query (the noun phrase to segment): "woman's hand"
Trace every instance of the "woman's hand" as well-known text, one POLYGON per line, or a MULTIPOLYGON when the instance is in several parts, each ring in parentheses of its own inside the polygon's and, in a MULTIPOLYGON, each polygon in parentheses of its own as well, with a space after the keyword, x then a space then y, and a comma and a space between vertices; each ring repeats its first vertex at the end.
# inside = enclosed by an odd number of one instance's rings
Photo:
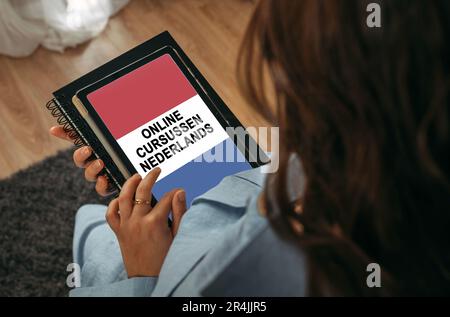
MULTIPOLYGON (((74 151, 73 158, 74 162, 77 167, 85 169, 85 179, 91 182, 96 182, 95 188, 98 194, 102 196, 106 196, 112 193, 107 177, 102 175, 98 175, 104 167, 103 161, 99 159, 93 160, 88 160, 92 154, 92 150, 89 146, 85 146, 78 149, 74 151)), ((61 126, 55 126, 50 129, 50 134, 64 140, 71 142, 73 141, 67 134, 61 126)))
POLYGON ((182 217, 186 210, 185 192, 178 188, 165 194, 153 208, 149 205, 152 195, 152 188, 160 173, 160 168, 153 170, 143 179, 137 174, 128 179, 122 188, 119 197, 110 202, 106 215, 106 220, 116 235, 120 246, 125 267, 129 277, 144 276, 158 276, 163 262, 178 228, 182 217), (172 227, 168 227, 168 217, 171 210, 173 217, 172 227), (142 202, 136 205, 136 201, 142 202))

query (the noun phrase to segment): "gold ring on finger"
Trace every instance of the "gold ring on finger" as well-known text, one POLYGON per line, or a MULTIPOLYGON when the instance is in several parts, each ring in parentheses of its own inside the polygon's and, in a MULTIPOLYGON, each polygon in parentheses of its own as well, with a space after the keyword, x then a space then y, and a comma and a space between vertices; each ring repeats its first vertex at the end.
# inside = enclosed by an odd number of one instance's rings
POLYGON ((151 201, 149 200, 138 199, 134 199, 134 204, 137 205, 143 205, 141 204, 147 205, 151 205, 151 201))

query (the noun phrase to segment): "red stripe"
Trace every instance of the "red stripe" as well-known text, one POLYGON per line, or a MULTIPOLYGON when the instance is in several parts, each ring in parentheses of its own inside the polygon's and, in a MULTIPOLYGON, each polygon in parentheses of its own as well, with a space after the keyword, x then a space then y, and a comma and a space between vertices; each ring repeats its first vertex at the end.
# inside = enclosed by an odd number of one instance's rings
POLYGON ((110 83, 91 93, 87 97, 88 99, 112 134, 116 140, 174 107, 196 95, 197 93, 182 72, 178 67, 168 53, 110 83))

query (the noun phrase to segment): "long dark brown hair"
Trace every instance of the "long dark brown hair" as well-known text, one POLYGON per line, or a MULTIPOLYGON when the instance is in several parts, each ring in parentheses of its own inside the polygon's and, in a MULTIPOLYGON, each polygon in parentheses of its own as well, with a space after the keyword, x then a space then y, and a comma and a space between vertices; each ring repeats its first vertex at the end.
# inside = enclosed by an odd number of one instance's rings
POLYGON ((239 80, 249 101, 269 122, 280 127, 280 168, 266 183, 265 200, 270 220, 280 234, 299 244, 309 260, 309 290, 311 295, 419 295, 450 294, 450 196, 449 173, 450 35, 450 1, 415 1, 409 0, 381 1, 381 28, 369 28, 366 23, 368 2, 356 0, 327 1, 321 0, 262 0, 258 4, 245 36, 239 62, 239 80), (302 212, 297 212, 288 194, 288 160, 294 153, 300 158, 307 185, 301 197, 302 212), (372 261, 381 265, 382 288, 368 289, 366 265, 372 261), (301 224, 303 231, 295 230, 294 223, 301 224))

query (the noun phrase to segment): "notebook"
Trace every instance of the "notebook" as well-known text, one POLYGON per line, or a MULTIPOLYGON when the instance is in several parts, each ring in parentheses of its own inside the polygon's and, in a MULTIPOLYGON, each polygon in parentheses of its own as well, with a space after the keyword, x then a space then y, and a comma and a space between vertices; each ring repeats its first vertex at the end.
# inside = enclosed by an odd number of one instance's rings
POLYGON ((188 205, 196 197, 216 185, 223 177, 268 163, 268 158, 255 142, 244 130, 241 124, 167 31, 147 41, 63 87, 53 93, 54 98, 47 103, 47 108, 73 139, 76 146, 90 145, 94 151, 91 159, 101 158, 106 166, 101 173, 107 176, 111 185, 119 190, 128 177, 136 173, 144 176, 154 168, 161 167, 161 173, 153 190, 154 202, 166 192, 174 188, 185 188, 188 205))

